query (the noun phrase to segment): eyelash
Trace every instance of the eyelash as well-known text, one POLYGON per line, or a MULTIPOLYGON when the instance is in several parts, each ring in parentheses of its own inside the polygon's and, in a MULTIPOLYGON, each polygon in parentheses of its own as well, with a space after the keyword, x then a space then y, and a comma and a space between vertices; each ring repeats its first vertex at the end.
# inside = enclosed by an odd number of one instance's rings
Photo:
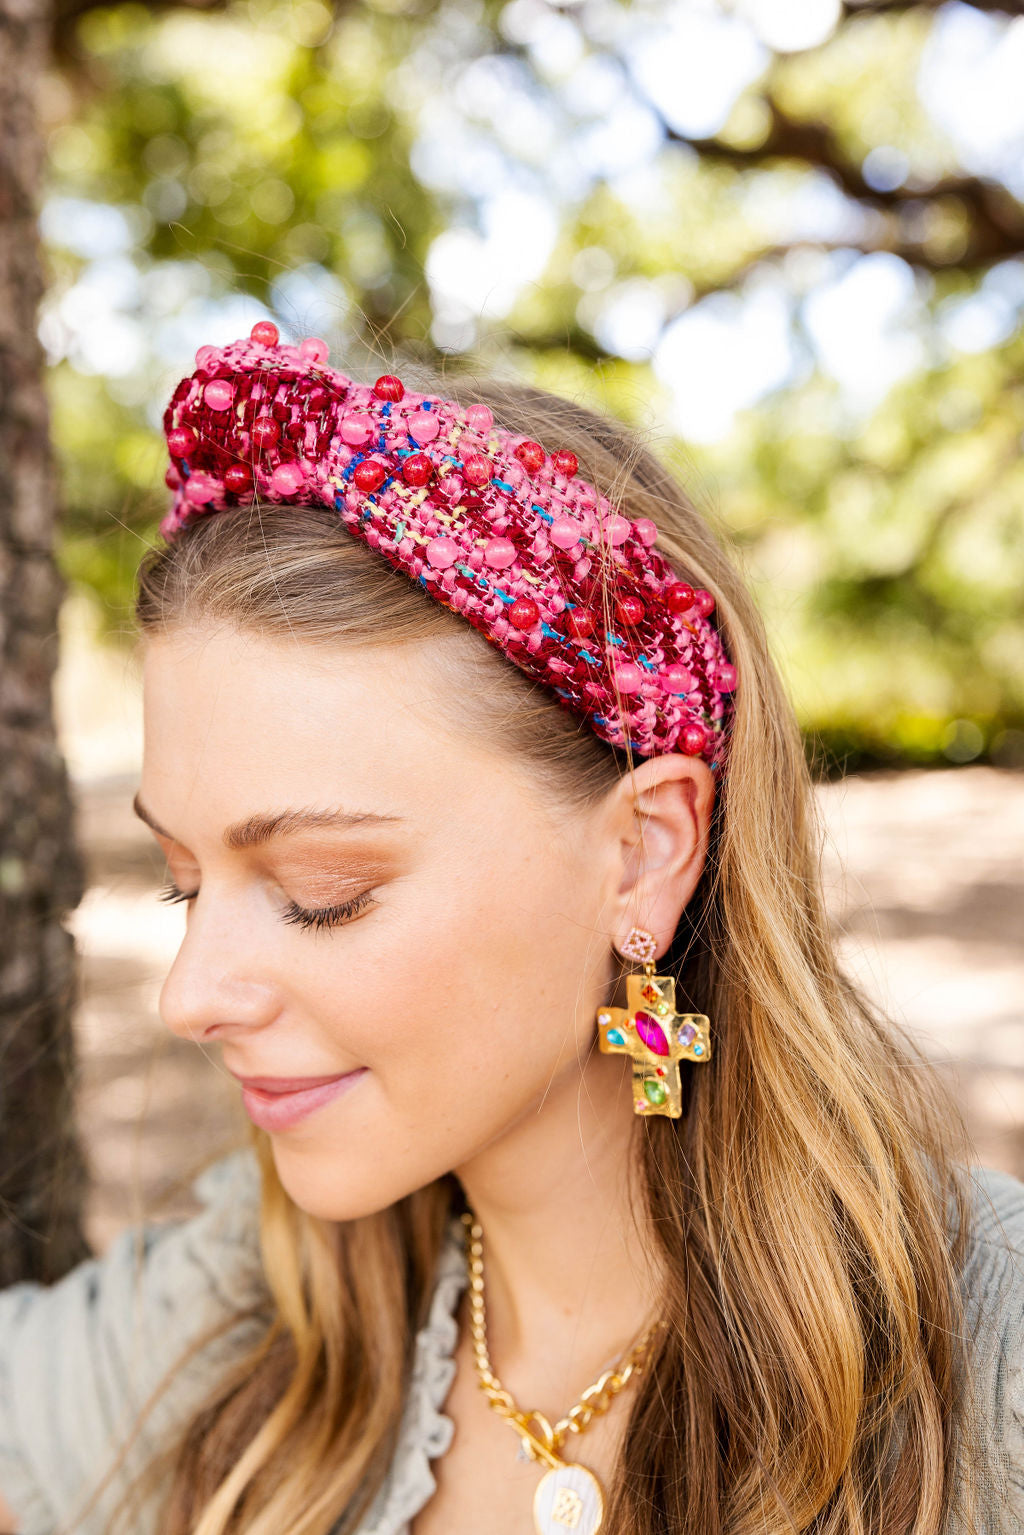
MULTIPOLYGON (((351 919, 373 902, 370 891, 365 891, 358 896, 338 905, 310 910, 306 910, 291 902, 282 920, 298 925, 307 930, 325 930, 351 919)), ((193 900, 197 892, 189 894, 181 891, 172 881, 159 894, 157 899, 170 903, 193 900)))

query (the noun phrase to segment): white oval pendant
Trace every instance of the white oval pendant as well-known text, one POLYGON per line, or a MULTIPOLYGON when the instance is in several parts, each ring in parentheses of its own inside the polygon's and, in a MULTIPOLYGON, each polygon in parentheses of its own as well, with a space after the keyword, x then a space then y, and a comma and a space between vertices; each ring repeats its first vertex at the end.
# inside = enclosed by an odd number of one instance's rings
POLYGON ((604 1501, 600 1484, 591 1472, 579 1464, 568 1463, 548 1471, 537 1488, 533 1507, 535 1526, 540 1535, 565 1535, 568 1530, 577 1535, 597 1535, 604 1519, 604 1501))

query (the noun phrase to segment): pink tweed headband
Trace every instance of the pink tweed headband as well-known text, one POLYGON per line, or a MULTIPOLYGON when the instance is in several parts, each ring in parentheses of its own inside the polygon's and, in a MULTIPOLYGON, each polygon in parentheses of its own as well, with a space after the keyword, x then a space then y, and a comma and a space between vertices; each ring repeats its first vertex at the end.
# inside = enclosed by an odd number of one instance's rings
POLYGON ((586 719, 600 738, 646 756, 678 750, 720 769, 726 760, 736 675, 710 617, 715 605, 710 592, 685 583, 654 547, 659 531, 649 518, 627 519, 578 474, 578 460, 569 450, 553 451, 496 425, 486 404, 462 405, 408 389, 388 374, 371 386, 355 382, 327 365, 327 345, 312 337, 295 346, 279 344, 277 327, 263 320, 246 340, 198 350, 195 372, 178 385, 165 412, 164 427, 172 462, 166 476, 174 501, 159 530, 168 543, 206 515, 255 501, 333 507, 345 527, 448 607, 460 613, 524 672, 556 693, 566 708, 586 719))

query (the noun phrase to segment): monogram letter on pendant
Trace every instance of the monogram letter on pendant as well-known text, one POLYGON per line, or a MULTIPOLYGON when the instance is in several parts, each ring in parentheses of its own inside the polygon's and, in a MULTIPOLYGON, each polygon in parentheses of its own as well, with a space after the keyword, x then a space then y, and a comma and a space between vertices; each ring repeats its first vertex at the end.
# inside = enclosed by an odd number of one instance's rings
POLYGON ((564 1531, 573 1531, 575 1535, 596 1535, 602 1525, 604 1513, 603 1499, 597 1479, 585 1467, 570 1463, 553 1468, 547 1472, 537 1489, 534 1502, 534 1522, 538 1535, 564 1535, 564 1531))

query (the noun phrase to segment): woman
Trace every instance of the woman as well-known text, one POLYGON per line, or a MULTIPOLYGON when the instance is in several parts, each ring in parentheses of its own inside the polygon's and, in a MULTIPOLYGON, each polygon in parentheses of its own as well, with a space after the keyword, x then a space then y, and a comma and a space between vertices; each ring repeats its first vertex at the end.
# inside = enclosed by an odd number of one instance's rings
POLYGON ((364 387, 329 368, 321 341, 286 347, 264 321, 247 341, 201 351, 165 413, 175 503, 141 569, 137 611, 144 653, 145 757, 137 808, 167 856, 170 899, 189 902, 187 933, 160 997, 164 1022, 241 1080, 253 1145, 208 1169, 195 1187, 206 1208, 192 1222, 130 1233, 49 1291, 21 1284, 0 1297, 0 1487, 29 1535, 120 1529, 174 1535, 520 1535, 678 1535, 1010 1532, 1024 1523, 1024 1374, 1022 1364, 1024 1185, 1000 1171, 974 1169, 962 1121, 931 1069, 839 972, 819 887, 820 832, 799 733, 743 579, 668 474, 613 424, 537 390, 477 386, 459 403, 386 376, 364 387))

